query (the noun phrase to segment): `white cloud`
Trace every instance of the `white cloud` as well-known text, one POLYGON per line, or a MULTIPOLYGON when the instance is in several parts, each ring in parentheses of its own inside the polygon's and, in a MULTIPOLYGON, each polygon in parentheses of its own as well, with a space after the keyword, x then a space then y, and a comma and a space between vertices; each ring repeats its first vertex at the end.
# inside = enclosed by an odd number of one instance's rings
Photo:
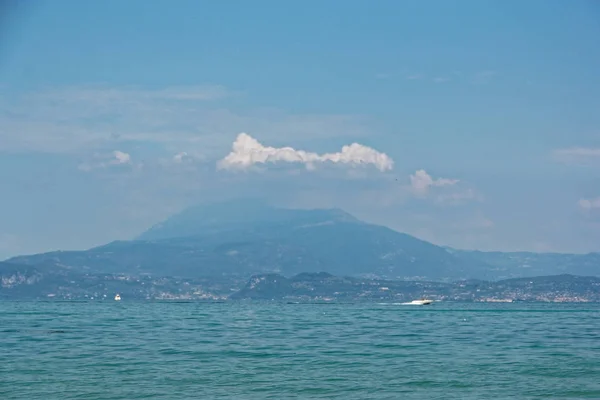
POLYGON ((410 175, 411 188, 414 193, 418 195, 426 195, 431 187, 436 187, 451 186, 457 184, 460 180, 443 178, 433 179, 425 170, 421 169, 416 171, 413 175, 410 175))
POLYGON ((283 147, 279 148, 264 146, 256 139, 245 133, 240 133, 232 145, 232 151, 224 158, 217 163, 218 169, 245 169, 255 164, 261 164, 281 162, 304 164, 307 169, 314 169, 316 163, 329 162, 339 164, 355 165, 368 164, 372 165, 382 172, 393 168, 393 160, 387 155, 371 148, 357 143, 344 146, 340 152, 320 154, 295 149, 291 147, 283 147))
POLYGON ((186 153, 188 152, 180 152, 173 157, 173 162, 177 163, 181 163, 185 161, 185 160, 189 158, 189 155, 186 153))
POLYGON ((168 158, 162 157, 157 160, 155 164, 162 167, 167 168, 175 168, 180 171, 191 171, 195 170, 199 167, 201 163, 205 163, 206 159, 204 155, 192 148, 192 149, 184 151, 180 151, 169 157, 168 158))
POLYGON ((577 204, 582 209, 586 211, 589 211, 593 209, 600 209, 600 197, 596 197, 598 198, 585 199, 585 198, 580 199, 577 204))
POLYGON ((79 169, 87 172, 97 168, 106 168, 110 166, 125 165, 132 165, 132 160, 130 154, 123 152, 119 150, 114 150, 111 154, 107 155, 103 154, 96 154, 93 161, 89 162, 84 162, 79 165, 78 168, 79 169))
POLYGON ((130 154, 117 150, 116 149, 113 153, 114 159, 109 161, 109 163, 114 165, 123 164, 130 164, 131 162, 131 158, 130 154))

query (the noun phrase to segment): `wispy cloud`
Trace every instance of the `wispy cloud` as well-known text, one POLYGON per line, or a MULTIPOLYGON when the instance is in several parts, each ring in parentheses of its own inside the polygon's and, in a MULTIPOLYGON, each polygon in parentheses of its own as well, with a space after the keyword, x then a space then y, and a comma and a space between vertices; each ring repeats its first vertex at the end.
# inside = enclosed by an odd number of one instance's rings
POLYGON ((136 87, 109 87, 97 85, 89 85, 87 86, 67 87, 30 94, 27 96, 29 100, 36 101, 43 100, 67 104, 85 102, 93 102, 99 105, 107 105, 110 103, 117 103, 122 104, 134 101, 146 100, 165 101, 175 100, 184 101, 207 101, 218 100, 240 94, 226 89, 225 87, 217 85, 195 86, 174 86, 157 89, 148 89, 136 87))
POLYGON ((96 154, 93 160, 81 163, 77 168, 81 170, 87 172, 97 168, 107 168, 112 166, 127 165, 132 165, 132 162, 130 154, 123 152, 119 150, 115 150, 110 154, 96 154))
POLYGON ((490 70, 485 70, 487 71, 482 71, 478 72, 473 76, 472 81, 473 84, 486 84, 491 82, 493 78, 497 75, 496 71, 490 70))
POLYGON ((387 79, 388 79, 392 77, 393 75, 389 73, 377 73, 375 76, 376 79, 382 79, 380 80, 387 79))
POLYGON ((319 154, 302 150, 297 150, 291 147, 282 147, 278 148, 265 146, 256 139, 245 133, 240 133, 232 145, 232 150, 226 157, 219 161, 217 165, 219 169, 245 169, 256 164, 264 164, 282 162, 304 164, 307 169, 314 169, 316 164, 330 162, 330 163, 355 166, 360 165, 372 165, 381 171, 392 170, 394 161, 387 155, 371 148, 357 143, 353 143, 342 148, 340 152, 319 154))
POLYGON ((432 82, 438 84, 450 82, 450 81, 468 84, 482 85, 490 83, 498 74, 498 72, 493 70, 484 70, 475 73, 467 74, 460 71, 431 71, 427 74, 423 73, 412 73, 404 74, 404 79, 410 81, 416 81, 418 80, 426 82, 432 82))
POLYGON ((484 199, 483 195, 471 188, 467 189, 450 193, 446 193, 440 194, 436 196, 436 203, 443 205, 458 205, 463 204, 469 202, 476 201, 480 202, 484 199))
POLYGON ((600 197, 595 197, 597 198, 583 198, 579 200, 577 204, 582 210, 589 211, 593 209, 600 209, 600 197))
POLYGON ((195 169, 207 161, 204 155, 194 151, 180 151, 173 155, 168 157, 163 157, 159 158, 156 164, 163 167, 170 168, 176 168, 181 170, 182 168, 187 171, 197 170, 195 169))
POLYGON ((437 178, 437 179, 432 178, 425 170, 421 169, 410 175, 410 183, 412 191, 416 194, 421 196, 426 195, 431 187, 436 187, 451 186, 456 184, 460 181, 456 179, 437 178))
POLYGON ((452 228, 459 230, 465 230, 469 231, 484 230, 490 229, 495 227, 495 223, 490 219, 486 217, 479 211, 472 216, 467 219, 461 221, 455 222, 451 224, 452 228))
POLYGON ((180 164, 191 158, 188 154, 187 152, 180 152, 173 156, 173 162, 180 164))
POLYGON ((594 161, 600 161, 600 148, 582 147, 572 147, 570 148, 558 149, 553 152, 554 159, 557 161, 569 164, 572 163, 588 163, 594 161))
POLYGON ((157 143, 161 146, 170 146, 185 149, 202 148, 203 152, 216 152, 227 144, 229 135, 245 130, 260 131, 264 138, 273 139, 285 136, 305 139, 342 136, 349 137, 360 137, 369 134, 368 122, 364 117, 355 115, 319 114, 293 114, 273 108, 240 108, 239 104, 233 105, 227 102, 233 97, 239 97, 239 93, 217 86, 171 87, 156 89, 124 87, 84 86, 57 89, 18 95, 0 94, 0 151, 26 151, 60 153, 75 153, 105 150, 115 147, 117 142, 157 143))

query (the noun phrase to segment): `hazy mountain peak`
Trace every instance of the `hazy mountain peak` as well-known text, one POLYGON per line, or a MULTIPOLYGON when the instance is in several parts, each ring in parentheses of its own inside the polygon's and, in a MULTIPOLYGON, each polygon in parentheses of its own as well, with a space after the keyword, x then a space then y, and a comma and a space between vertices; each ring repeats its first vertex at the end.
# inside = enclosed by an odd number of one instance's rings
POLYGON ((338 208, 328 209, 292 209, 275 207, 260 199, 252 198, 242 198, 229 200, 217 203, 203 204, 190 207, 154 226, 140 235, 137 239, 142 240, 157 240, 192 236, 217 231, 278 224, 300 225, 310 225, 334 222, 361 222, 350 214, 338 208))

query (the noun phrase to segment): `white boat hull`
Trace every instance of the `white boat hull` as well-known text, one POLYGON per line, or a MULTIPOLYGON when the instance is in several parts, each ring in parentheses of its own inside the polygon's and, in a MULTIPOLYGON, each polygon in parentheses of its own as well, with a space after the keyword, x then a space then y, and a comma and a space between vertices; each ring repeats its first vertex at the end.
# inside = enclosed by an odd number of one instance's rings
POLYGON ((427 300, 423 299, 425 300, 414 300, 410 302, 403 304, 412 305, 429 305, 433 303, 433 300, 427 300))

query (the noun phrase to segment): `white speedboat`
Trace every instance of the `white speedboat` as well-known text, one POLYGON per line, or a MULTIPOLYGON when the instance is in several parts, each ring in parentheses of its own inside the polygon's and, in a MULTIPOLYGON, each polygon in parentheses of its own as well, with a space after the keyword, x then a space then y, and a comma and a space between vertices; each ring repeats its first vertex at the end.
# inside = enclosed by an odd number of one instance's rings
POLYGON ((114 299, 116 301, 120 301, 121 299, 120 295, 118 294, 117 293, 114 299))
POLYGON ((404 303, 406 304, 413 305, 429 305, 434 302, 432 301, 434 300, 426 299, 421 299, 419 300, 414 300, 408 303, 404 303))

